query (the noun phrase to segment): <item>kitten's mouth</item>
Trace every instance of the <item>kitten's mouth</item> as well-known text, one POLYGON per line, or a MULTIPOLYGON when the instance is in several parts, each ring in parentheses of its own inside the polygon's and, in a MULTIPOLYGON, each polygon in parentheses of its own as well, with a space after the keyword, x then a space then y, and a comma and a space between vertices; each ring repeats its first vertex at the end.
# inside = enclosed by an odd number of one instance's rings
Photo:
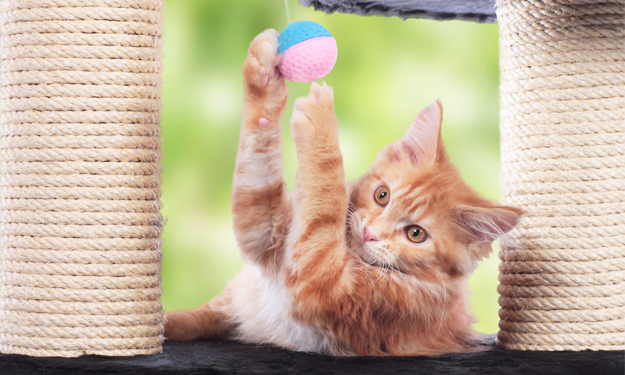
POLYGON ((386 263, 380 262, 379 260, 375 259, 373 255, 366 249, 363 244, 361 252, 359 256, 363 262, 370 266, 378 268, 387 271, 395 271, 402 274, 406 274, 400 268, 394 265, 386 263))
MULTIPOLYGON (((402 271, 399 267, 384 263, 380 262, 371 251, 367 249, 366 244, 367 243, 364 239, 364 232, 361 236, 357 236, 351 237, 354 241, 352 246, 354 247, 352 250, 363 262, 369 266, 375 267, 387 271, 395 271, 405 275, 406 273, 402 271)), ((348 224, 349 236, 353 235, 353 228, 348 224)))
POLYGON ((390 271, 395 271, 403 274, 405 272, 403 272, 398 268, 388 264, 380 264, 374 261, 372 262, 368 262, 366 261, 364 262, 370 266, 371 266, 385 270, 390 271))

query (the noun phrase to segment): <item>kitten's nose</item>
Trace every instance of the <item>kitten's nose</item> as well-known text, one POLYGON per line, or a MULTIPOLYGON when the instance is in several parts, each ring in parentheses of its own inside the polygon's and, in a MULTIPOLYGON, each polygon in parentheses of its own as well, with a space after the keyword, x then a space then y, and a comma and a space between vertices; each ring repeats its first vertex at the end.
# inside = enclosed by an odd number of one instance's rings
POLYGON ((365 242, 374 241, 378 241, 378 239, 376 235, 368 228, 365 228, 364 241, 365 242))

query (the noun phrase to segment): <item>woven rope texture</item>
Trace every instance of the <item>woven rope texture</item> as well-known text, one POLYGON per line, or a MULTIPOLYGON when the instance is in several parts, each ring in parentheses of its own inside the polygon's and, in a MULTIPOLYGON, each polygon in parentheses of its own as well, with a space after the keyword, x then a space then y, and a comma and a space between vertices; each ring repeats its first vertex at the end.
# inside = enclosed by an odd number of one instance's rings
POLYGON ((501 252, 500 283, 500 324, 499 341, 505 348, 523 350, 625 350, 625 0, 497 0, 497 14, 500 27, 502 189, 506 203, 526 209, 527 213, 501 252))
POLYGON ((162 332, 160 263, 161 259, 160 169, 161 24, 163 0, 2 0, 2 118, 2 248, 0 330, 0 352, 40 356, 59 356, 72 357, 89 354, 123 356, 161 352, 162 332))

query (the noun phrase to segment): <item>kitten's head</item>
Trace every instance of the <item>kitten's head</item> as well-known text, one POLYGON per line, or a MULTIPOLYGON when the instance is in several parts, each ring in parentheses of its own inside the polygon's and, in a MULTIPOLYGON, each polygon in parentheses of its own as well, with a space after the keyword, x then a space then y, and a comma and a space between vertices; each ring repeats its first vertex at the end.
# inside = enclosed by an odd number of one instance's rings
POLYGON ((441 139, 442 106, 437 100, 421 112, 401 140, 386 147, 378 156, 374 164, 366 174, 351 187, 350 212, 348 219, 350 249, 367 263, 384 268, 394 269, 421 278, 440 277, 439 271, 451 276, 463 276, 473 271, 478 260, 490 253, 492 241, 514 228, 518 222, 522 211, 513 207, 497 205, 481 197, 465 183, 446 155, 441 139))

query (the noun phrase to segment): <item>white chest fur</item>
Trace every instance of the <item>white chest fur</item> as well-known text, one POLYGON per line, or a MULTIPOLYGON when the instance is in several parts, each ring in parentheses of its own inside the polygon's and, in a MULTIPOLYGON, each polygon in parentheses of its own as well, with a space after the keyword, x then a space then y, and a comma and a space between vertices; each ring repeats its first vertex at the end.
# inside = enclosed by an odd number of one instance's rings
POLYGON ((281 281, 276 277, 268 277, 263 275, 261 269, 254 265, 245 265, 242 271, 230 285, 233 296, 230 314, 238 324, 238 329, 235 338, 244 342, 257 343, 269 343, 299 351, 323 352, 330 340, 317 329, 300 323, 294 320, 291 313, 291 300, 281 281))

